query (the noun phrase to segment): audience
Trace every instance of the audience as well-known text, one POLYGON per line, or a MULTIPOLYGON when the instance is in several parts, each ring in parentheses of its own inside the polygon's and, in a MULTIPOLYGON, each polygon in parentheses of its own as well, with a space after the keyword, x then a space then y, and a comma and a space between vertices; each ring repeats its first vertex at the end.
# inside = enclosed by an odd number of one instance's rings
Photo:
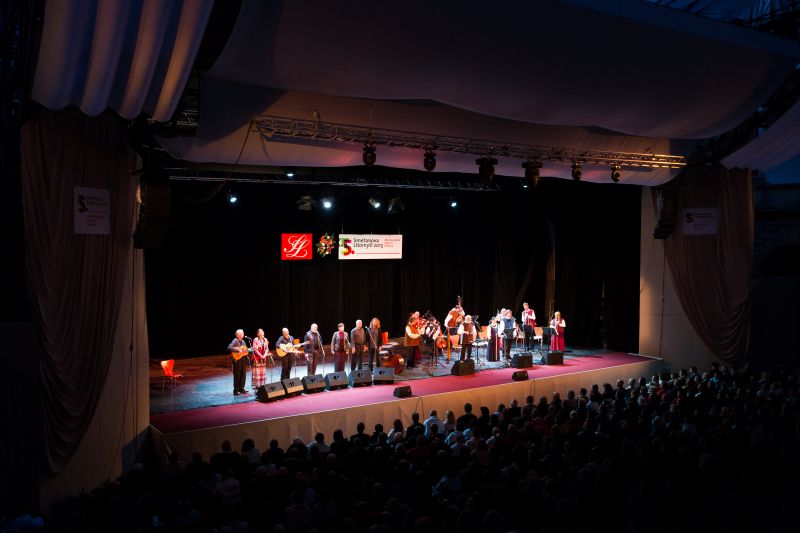
POLYGON ((185 468, 175 453, 163 467, 138 465, 114 484, 58 503, 47 525, 52 531, 89 530, 264 531, 465 532, 490 531, 580 532, 609 530, 647 532, 690 531, 799 531, 800 519, 793 509, 800 490, 800 375, 785 371, 757 374, 715 365, 708 372, 689 371, 599 385, 565 395, 529 396, 521 409, 515 398, 492 415, 484 405, 476 418, 469 403, 463 406, 464 415, 440 420, 433 409, 423 425, 416 414, 408 429, 397 419, 387 435, 379 423, 370 438, 361 422, 350 440, 338 428, 329 447, 322 432, 306 447, 298 437, 284 451, 274 439, 262 455, 249 438, 237 454, 227 440, 208 462, 195 453, 185 468))

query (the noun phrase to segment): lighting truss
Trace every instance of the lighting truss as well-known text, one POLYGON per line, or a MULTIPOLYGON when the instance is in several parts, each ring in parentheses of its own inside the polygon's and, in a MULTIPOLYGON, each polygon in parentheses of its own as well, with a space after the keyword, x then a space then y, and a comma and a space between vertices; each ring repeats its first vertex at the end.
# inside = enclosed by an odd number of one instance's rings
POLYGON ((488 155, 545 161, 578 162, 588 165, 642 168, 664 168, 679 169, 686 166, 685 156, 676 155, 563 148, 446 136, 440 136, 421 133, 387 129, 379 129, 360 126, 265 115, 261 115, 251 122, 251 130, 266 139, 295 138, 363 145, 366 141, 376 145, 422 149, 435 144, 438 151, 472 154, 480 156, 488 155))

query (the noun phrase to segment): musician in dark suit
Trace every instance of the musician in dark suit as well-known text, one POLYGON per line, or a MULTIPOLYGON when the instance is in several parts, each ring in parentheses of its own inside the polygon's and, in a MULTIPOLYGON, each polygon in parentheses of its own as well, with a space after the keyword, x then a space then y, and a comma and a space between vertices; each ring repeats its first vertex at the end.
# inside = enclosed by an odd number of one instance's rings
POLYGON ((317 364, 321 361, 324 365, 324 350, 318 330, 318 324, 311 324, 310 329, 305 335, 304 340, 307 343, 304 348, 307 361, 307 369, 308 375, 312 375, 316 374, 317 364))
POLYGON ((247 357, 243 356, 238 359, 233 358, 233 353, 237 353, 244 348, 246 349, 247 345, 244 340, 244 332, 241 328, 235 331, 235 337, 228 346, 228 352, 231 353, 233 378, 233 395, 237 396, 240 394, 248 394, 245 388, 247 368, 246 369, 247 357))
MULTIPOLYGON (((289 333, 288 328, 282 328, 282 335, 277 340, 275 344, 276 348, 280 348, 284 350, 294 350, 294 338, 289 333)), ((291 377, 290 374, 293 366, 295 354, 293 353, 288 353, 281 358, 281 363, 282 367, 280 380, 288 379, 291 377)))

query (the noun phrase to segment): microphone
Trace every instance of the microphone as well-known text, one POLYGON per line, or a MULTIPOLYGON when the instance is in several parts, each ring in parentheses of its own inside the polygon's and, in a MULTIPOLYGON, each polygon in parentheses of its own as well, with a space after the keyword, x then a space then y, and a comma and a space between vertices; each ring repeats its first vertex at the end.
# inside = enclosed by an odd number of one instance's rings
POLYGON ((243 335, 243 338, 248 340, 252 341, 252 337, 251 339, 250 337, 245 335, 244 337, 243 335))

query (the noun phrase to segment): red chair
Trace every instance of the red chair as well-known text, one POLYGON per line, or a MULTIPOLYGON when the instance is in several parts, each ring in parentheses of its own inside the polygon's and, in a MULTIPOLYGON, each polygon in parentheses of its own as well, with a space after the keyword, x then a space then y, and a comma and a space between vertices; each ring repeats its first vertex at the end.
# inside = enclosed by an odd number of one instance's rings
POLYGON ((389 333, 387 332, 383 332, 382 335, 382 344, 384 344, 384 345, 389 343, 389 333))
POLYGON ((162 369, 164 374, 162 382, 162 391, 164 390, 165 384, 168 378, 174 385, 177 378, 183 379, 183 373, 174 373, 174 366, 175 360, 171 359, 169 360, 165 360, 160 362, 162 369))

